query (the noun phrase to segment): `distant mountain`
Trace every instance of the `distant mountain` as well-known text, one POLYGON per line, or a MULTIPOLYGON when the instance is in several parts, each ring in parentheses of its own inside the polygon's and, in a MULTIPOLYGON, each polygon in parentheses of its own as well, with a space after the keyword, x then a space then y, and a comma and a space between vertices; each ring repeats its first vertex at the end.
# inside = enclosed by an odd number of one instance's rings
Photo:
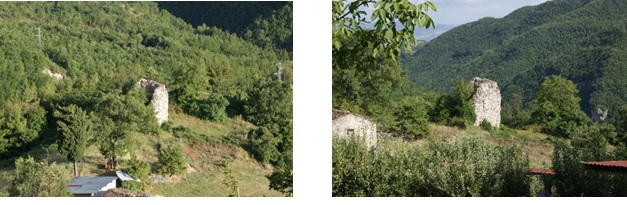
POLYGON ((453 28, 425 45, 416 49, 416 53, 403 55, 403 65, 409 72, 410 78, 416 85, 440 92, 448 91, 456 79, 462 78, 469 79, 476 76, 486 77, 497 81, 502 89, 504 99, 503 106, 509 104, 514 98, 523 99, 523 105, 529 102, 545 76, 560 75, 574 81, 578 86, 582 109, 590 115, 590 110, 598 106, 608 107, 610 111, 610 119, 617 106, 627 103, 627 41, 627 1, 619 0, 554 0, 535 6, 523 7, 500 19, 485 18, 453 28))
POLYGON ((437 24, 434 28, 424 29, 416 29, 414 33, 414 35, 417 39, 426 41, 430 41, 436 38, 447 31, 457 26, 458 25, 437 24))

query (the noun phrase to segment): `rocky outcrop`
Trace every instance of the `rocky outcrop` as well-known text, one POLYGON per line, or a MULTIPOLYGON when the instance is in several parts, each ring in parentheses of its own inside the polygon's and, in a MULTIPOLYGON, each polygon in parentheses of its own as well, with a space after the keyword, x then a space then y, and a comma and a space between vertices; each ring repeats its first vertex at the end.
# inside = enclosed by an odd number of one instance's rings
POLYGON ((496 82, 485 78, 474 77, 472 81, 474 85, 475 91, 473 98, 474 109, 476 114, 476 120, 474 124, 475 126, 479 126, 484 119, 491 123, 491 125, 495 127, 499 127, 501 119, 500 113, 501 109, 501 97, 500 90, 496 82))
POLYGON ((45 69, 41 72, 55 79, 60 80, 67 78, 62 74, 58 73, 56 73, 52 72, 50 69, 45 69))
POLYGON ((165 85, 152 80, 142 79, 137 82, 137 86, 141 87, 146 89, 147 96, 150 100, 155 112, 156 117, 159 124, 160 125, 168 120, 168 112, 169 106, 168 108, 169 99, 168 101, 169 96, 165 85))

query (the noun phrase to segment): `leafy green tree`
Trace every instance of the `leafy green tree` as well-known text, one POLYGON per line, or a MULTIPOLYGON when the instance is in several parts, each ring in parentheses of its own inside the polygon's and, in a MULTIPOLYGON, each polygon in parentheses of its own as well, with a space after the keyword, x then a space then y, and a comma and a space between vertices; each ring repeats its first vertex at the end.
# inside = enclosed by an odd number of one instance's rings
POLYGON ((189 103, 187 107, 187 111, 191 114, 203 119, 219 122, 221 122, 225 120, 227 116, 226 113, 226 108, 229 104, 228 100, 220 94, 216 93, 212 93, 204 100, 197 100, 189 103))
POLYGON ((141 98, 142 94, 134 94, 130 93, 125 95, 107 94, 103 98, 96 106, 96 110, 98 121, 97 131, 98 135, 96 140, 100 146, 100 152, 106 157, 116 162, 117 157, 127 152, 131 149, 134 142, 131 133, 136 131, 149 132, 154 132, 158 131, 158 124, 154 115, 154 111, 143 103, 147 100, 141 98))
POLYGON ((31 197, 56 197, 69 196, 65 179, 63 177, 60 170, 53 165, 48 165, 48 163, 44 161, 38 162, 33 158, 29 156, 28 158, 23 158, 21 157, 15 160, 15 168, 13 181, 12 181, 8 191, 10 196, 31 197))
POLYGON ((293 14, 292 3, 289 2, 281 8, 274 11, 270 17, 266 18, 259 18, 255 20, 253 25, 246 29, 244 36, 244 38, 262 48, 273 49, 277 48, 286 50, 291 53, 292 49, 293 34, 292 29, 293 20, 292 16, 293 14))
MULTIPOLYGON (((425 12, 432 10, 436 10, 435 4, 427 1, 419 4, 414 4, 408 1, 404 1, 382 0, 378 1, 368 0, 358 0, 353 2, 339 1, 332 1, 332 25, 333 31, 332 35, 333 61, 334 67, 337 63, 340 67, 344 67, 360 59, 349 59, 343 58, 349 51, 342 51, 343 45, 342 43, 344 38, 358 38, 362 42, 355 47, 353 51, 357 51, 372 47, 372 57, 376 57, 379 54, 383 55, 395 60, 399 58, 401 53, 401 47, 409 49, 416 43, 413 31, 417 28, 429 28, 435 25, 431 18, 425 12), (370 22, 366 18, 367 13, 362 8, 367 7, 374 2, 374 10, 370 19, 374 24, 375 30, 366 30, 361 27, 363 23, 370 22), (396 29, 401 25, 403 29, 396 29)), ((368 58, 371 62, 375 58, 368 58)))
POLYGON ((426 102, 420 98, 406 98, 394 108, 395 110, 393 114, 396 118, 392 126, 387 129, 391 131, 404 138, 409 139, 417 139, 425 137, 430 134, 430 126, 428 121, 428 117, 427 113, 428 109, 426 102))
POLYGON ((579 107, 579 103, 580 99, 577 95, 578 91, 575 84, 571 81, 559 76, 546 77, 538 90, 532 103, 532 118, 535 123, 541 127, 542 132, 560 137, 569 137, 575 133, 577 128, 583 125, 589 124, 591 121, 579 107))
POLYGON ((269 187, 270 189, 282 192, 284 194, 290 198, 293 194, 293 163, 291 154, 289 154, 282 156, 283 160, 281 162, 274 166, 274 170, 271 174, 266 176, 270 182, 269 187))
POLYGON ((0 110, 0 154, 5 154, 9 151, 20 150, 25 150, 29 148, 28 145, 37 139, 45 123, 45 110, 39 106, 39 101, 28 102, 24 102, 16 100, 8 100, 0 110))
POLYGON ((447 124, 464 127, 468 124, 474 123, 477 114, 474 112, 473 99, 474 89, 472 84, 468 81, 460 79, 454 85, 455 88, 454 93, 441 95, 437 100, 433 110, 432 109, 430 114, 435 122, 443 122, 447 124))
POLYGON ((186 162, 181 147, 177 145, 171 145, 166 147, 162 147, 159 151, 159 154, 157 166, 157 172, 162 175, 172 175, 181 174, 185 172, 187 163, 186 162))
MULTIPOLYGON (((389 117, 392 111, 390 104, 397 100, 401 100, 402 97, 411 86, 407 77, 407 73, 401 68, 400 63, 378 55, 376 64, 371 65, 367 65, 363 62, 359 62, 345 67, 334 66, 332 72, 332 103, 334 108, 345 110, 373 117, 384 124, 388 124, 392 117, 389 117)), ((371 55, 371 49, 355 51, 353 58, 358 58, 371 55)), ((351 47, 358 43, 356 39, 346 39, 344 45, 345 49, 351 47)))
POLYGON ((59 151, 66 156, 66 158, 74 163, 74 176, 78 177, 77 163, 82 158, 84 153, 93 134, 93 128, 92 117, 89 115, 79 107, 73 104, 66 106, 60 106, 54 111, 53 115, 57 118, 58 129, 61 133, 59 151))
POLYGON ((250 143, 250 147, 252 155, 259 161, 265 163, 275 163, 279 158, 280 152, 277 147, 278 147, 281 140, 279 137, 275 137, 268 128, 264 127, 260 127, 250 131, 248 135, 250 143))
POLYGON ((614 123, 614 127, 616 128, 617 136, 619 142, 624 144, 627 145, 627 105, 624 105, 619 108, 618 113, 618 117, 617 115, 616 120, 614 123))
POLYGON ((150 163, 143 161, 139 160, 136 156, 133 156, 128 162, 128 166, 122 170, 127 173, 131 176, 135 178, 140 180, 142 184, 142 189, 145 187, 149 180, 149 179, 151 172, 151 167, 150 163))

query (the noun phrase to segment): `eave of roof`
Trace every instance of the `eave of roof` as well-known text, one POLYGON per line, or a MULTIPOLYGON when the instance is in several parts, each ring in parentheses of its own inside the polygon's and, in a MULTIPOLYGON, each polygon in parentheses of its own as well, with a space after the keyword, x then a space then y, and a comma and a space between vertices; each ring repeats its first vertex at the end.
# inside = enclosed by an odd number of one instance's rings
POLYGON ((584 165, 589 166, 595 166, 608 167, 623 168, 627 169, 627 160, 621 160, 619 161, 605 161, 587 162, 580 162, 584 165))

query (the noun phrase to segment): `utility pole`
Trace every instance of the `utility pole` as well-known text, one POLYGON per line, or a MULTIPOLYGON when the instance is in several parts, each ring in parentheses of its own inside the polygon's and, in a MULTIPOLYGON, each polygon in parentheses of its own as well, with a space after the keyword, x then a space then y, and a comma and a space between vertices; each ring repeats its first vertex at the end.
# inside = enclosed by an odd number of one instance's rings
POLYGON ((41 29, 42 28, 38 27, 37 28, 38 34, 37 32, 38 40, 38 45, 41 46, 41 29))

